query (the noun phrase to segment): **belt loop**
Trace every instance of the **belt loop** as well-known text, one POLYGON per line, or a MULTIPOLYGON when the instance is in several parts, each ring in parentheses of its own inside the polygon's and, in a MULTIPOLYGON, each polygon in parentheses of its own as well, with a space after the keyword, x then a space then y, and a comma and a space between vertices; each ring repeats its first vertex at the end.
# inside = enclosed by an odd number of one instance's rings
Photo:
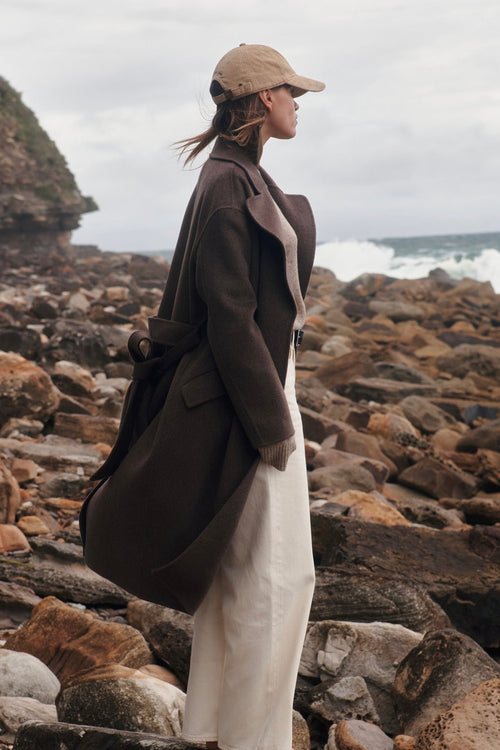
POLYGON ((296 351, 301 344, 303 339, 304 331, 301 329, 297 330, 295 330, 293 334, 293 343, 296 351))

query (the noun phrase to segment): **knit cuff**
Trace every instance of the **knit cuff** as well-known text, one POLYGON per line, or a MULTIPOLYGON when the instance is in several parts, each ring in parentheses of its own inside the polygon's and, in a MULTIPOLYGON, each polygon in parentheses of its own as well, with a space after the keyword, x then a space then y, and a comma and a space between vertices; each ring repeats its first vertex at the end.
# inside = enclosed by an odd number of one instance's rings
POLYGON ((264 463, 272 465, 275 468, 281 471, 285 470, 289 457, 296 448, 295 435, 283 441, 267 446, 259 448, 260 455, 264 463))

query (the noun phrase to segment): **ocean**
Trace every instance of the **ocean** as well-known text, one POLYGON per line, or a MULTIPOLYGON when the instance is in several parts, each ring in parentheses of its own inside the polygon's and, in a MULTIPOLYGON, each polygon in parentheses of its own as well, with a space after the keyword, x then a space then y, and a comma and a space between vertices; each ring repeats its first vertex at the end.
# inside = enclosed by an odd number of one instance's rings
POLYGON ((414 279, 426 277, 430 271, 438 267, 444 269, 452 278, 459 279, 467 277, 482 281, 490 281, 496 292, 500 294, 500 232, 488 233, 447 235, 361 240, 339 240, 322 243, 317 248, 315 263, 319 266, 330 268, 341 281, 349 281, 364 272, 379 273, 398 278, 414 279))
MULTIPOLYGON (((426 277, 430 271, 438 267, 444 269, 452 278, 459 279, 467 277, 482 281, 490 281, 496 292, 500 294, 500 232, 489 233, 446 235, 360 240, 334 240, 322 243, 317 246, 315 265, 332 269, 339 280, 350 281, 365 272, 385 274, 392 277, 413 279, 426 277)), ((159 251, 149 253, 171 259, 173 251, 159 251)))

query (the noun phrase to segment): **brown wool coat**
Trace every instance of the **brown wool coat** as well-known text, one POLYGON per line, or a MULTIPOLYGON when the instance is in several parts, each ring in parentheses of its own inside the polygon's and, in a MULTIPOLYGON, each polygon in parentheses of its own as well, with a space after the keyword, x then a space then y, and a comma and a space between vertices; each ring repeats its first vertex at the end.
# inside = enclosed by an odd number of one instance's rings
POLYGON ((283 389, 296 307, 286 281, 284 248, 273 198, 294 229, 298 239, 298 267, 301 290, 305 294, 312 267, 315 245, 314 219, 308 202, 303 196, 283 194, 265 172, 259 170, 240 148, 218 140, 202 171, 187 208, 158 316, 150 321, 151 336, 165 342, 193 326, 199 326, 201 341, 181 358, 163 406, 114 473, 86 500, 81 523, 88 566, 143 598, 189 612, 195 611, 207 590, 240 515, 258 462, 258 448, 288 439, 294 432, 283 389))

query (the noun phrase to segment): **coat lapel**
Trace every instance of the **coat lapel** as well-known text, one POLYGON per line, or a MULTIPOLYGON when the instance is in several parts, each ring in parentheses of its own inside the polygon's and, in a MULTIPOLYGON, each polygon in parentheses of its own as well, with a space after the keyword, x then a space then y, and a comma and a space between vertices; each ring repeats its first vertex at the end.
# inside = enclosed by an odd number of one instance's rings
POLYGON ((247 207, 251 216, 260 227, 278 240, 284 253, 285 240, 280 220, 274 203, 276 203, 297 234, 298 248, 298 272, 302 294, 305 296, 314 259, 315 247, 314 217, 308 200, 303 195, 289 195, 282 192, 265 170, 259 170, 242 149, 234 144, 229 144, 218 138, 209 158, 235 162, 245 171, 255 192, 247 200, 247 207))

